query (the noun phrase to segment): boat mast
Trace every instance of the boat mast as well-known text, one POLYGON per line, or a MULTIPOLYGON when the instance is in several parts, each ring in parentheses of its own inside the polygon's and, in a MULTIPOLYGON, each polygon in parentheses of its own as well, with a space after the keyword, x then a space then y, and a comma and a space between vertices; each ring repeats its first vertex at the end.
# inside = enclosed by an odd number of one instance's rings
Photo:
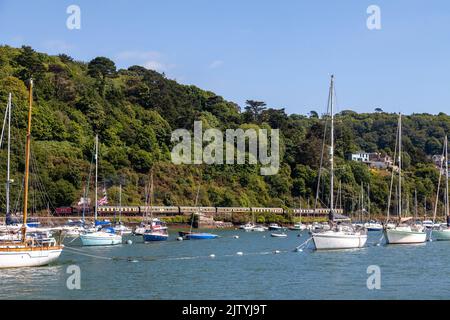
POLYGON ((10 185, 11 181, 10 178, 10 129, 11 115, 12 95, 13 94, 9 93, 7 109, 8 117, 8 136, 7 141, 8 139, 7 146, 7 168, 6 189, 6 217, 10 217, 10 185))
POLYGON ((402 124, 401 113, 399 113, 399 155, 398 159, 399 165, 399 172, 398 193, 398 209, 399 221, 401 221, 402 209, 402 124))
POLYGON ((150 186, 150 195, 149 199, 150 207, 150 223, 151 227, 153 227, 152 223, 153 219, 153 194, 154 190, 153 181, 153 170, 152 168, 151 174, 150 181, 151 179, 150 186))
POLYGON ((33 79, 30 79, 29 94, 29 101, 28 120, 26 140, 25 159, 25 165, 24 188, 23 211, 22 236, 22 242, 25 243, 26 241, 26 229, 27 221, 28 199, 28 194, 29 172, 30 149, 31 137, 31 124, 32 114, 33 92, 33 79))
POLYGON ((425 195, 424 200, 424 219, 426 219, 427 215, 427 198, 425 195))
POLYGON ((371 219, 371 208, 370 193, 370 182, 367 187, 368 189, 367 199, 368 203, 368 221, 372 220, 371 219))
POLYGON ((122 206, 122 185, 120 182, 119 189, 119 223, 121 222, 121 218, 122 206))
POLYGON ((361 184, 361 220, 359 221, 363 222, 364 220, 365 211, 364 194, 364 186, 362 181, 361 184))
POLYGON ((331 123, 331 136, 330 159, 330 217, 333 222, 334 218, 334 99, 333 101, 334 93, 334 75, 331 75, 330 92, 330 101, 331 123))
POLYGON ((98 208, 98 199, 97 201, 98 195, 98 152, 98 134, 96 134, 95 141, 95 198, 94 217, 94 224, 97 219, 98 208))
POLYGON ((448 144, 448 138, 446 135, 445 140, 445 160, 446 180, 446 194, 445 192, 446 218, 447 226, 450 226, 450 212, 449 185, 449 171, 448 144))
MULTIPOLYGON (((199 216, 200 215, 198 206, 198 201, 200 188, 200 184, 199 183, 197 190, 195 201, 195 207, 197 208, 197 212, 199 216)), ((195 211, 192 216, 191 224, 190 229, 190 233, 192 233, 192 230, 195 217, 195 211)))
POLYGON ((415 200, 414 198, 415 206, 415 220, 419 219, 418 218, 418 205, 417 201, 418 203, 417 196, 417 189, 415 189, 415 194, 414 192, 415 200))

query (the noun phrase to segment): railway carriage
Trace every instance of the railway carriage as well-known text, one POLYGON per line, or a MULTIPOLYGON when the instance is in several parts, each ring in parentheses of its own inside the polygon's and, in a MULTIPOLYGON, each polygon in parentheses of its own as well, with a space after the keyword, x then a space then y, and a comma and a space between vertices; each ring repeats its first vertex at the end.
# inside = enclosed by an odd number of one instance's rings
POLYGON ((271 213, 282 214, 284 213, 284 209, 282 208, 275 208, 257 207, 251 207, 251 212, 258 213, 271 213))
POLYGON ((180 210, 178 206, 140 206, 140 210, 141 214, 148 213, 152 212, 152 213, 156 214, 171 215, 176 215, 180 213, 180 210))

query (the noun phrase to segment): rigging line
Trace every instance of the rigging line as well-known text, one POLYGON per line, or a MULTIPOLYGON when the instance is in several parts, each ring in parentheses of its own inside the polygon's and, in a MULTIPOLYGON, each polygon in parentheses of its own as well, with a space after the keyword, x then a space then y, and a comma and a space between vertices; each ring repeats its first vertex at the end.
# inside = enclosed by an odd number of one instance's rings
POLYGON ((89 254, 82 252, 82 251, 69 246, 65 246, 64 249, 71 251, 72 251, 72 253, 78 254, 95 258, 99 259, 110 260, 114 260, 113 258, 89 254))
POLYGON ((446 159, 445 158, 445 150, 446 146, 444 144, 443 148, 443 152, 442 155, 440 168, 439 173, 438 187, 437 190, 436 199, 434 208, 433 219, 433 225, 435 222, 439 201, 440 186, 441 184, 442 174, 444 162, 444 158, 446 162, 448 160, 446 159))
POLYGON ((86 187, 83 194, 84 199, 82 199, 83 201, 83 207, 82 211, 83 219, 83 224, 84 222, 86 211, 86 202, 88 198, 89 194, 90 183, 92 178, 93 162, 94 162, 95 152, 95 144, 94 142, 94 147, 92 151, 90 164, 89 167, 89 172, 86 183, 86 187))
MULTIPOLYGON (((320 185, 321 177, 323 162, 325 146, 327 129, 328 125, 328 121, 326 119, 325 123, 324 134, 322 143, 322 147, 321 154, 319 171, 316 192, 316 196, 314 206, 314 215, 315 215, 317 207, 317 202, 319 201, 320 185)), ((330 91, 328 95, 327 108, 327 115, 329 114, 330 110, 330 103, 331 93, 330 91)))
POLYGON ((395 169, 394 169, 396 158, 397 158, 398 138, 398 130, 400 129, 397 129, 396 139, 395 142, 393 163, 391 179, 390 184, 389 195, 387 207, 386 221, 386 225, 388 223, 390 210, 391 210, 391 203, 393 187, 394 179, 395 173, 394 175, 395 169))
MULTIPOLYGON (((48 195, 46 198, 47 193, 42 181, 39 175, 36 173, 35 175, 35 179, 36 187, 39 191, 38 196, 39 196, 43 206, 44 205, 45 206, 47 201, 48 206, 52 205, 48 195)), ((34 158, 32 162, 33 164, 33 170, 38 170, 37 167, 37 163, 35 159, 34 158)), ((54 208, 52 204, 53 210, 54 208)))
POLYGON ((22 178, 21 186, 18 195, 17 193, 17 198, 16 203, 14 207, 15 210, 13 211, 18 212, 20 208, 20 206, 19 208, 21 202, 22 201, 20 201, 22 197, 21 197, 24 185, 24 178, 22 178))
POLYGON ((43 191, 41 186, 38 180, 39 175, 35 172, 37 172, 36 164, 32 156, 31 158, 31 170, 32 172, 31 179, 33 190, 33 198, 35 209, 37 210, 36 190, 38 191, 37 196, 38 194, 39 200, 43 203, 40 205, 45 205, 46 199, 42 195, 44 191, 43 191))
POLYGON ((40 185, 42 192, 43 195, 45 196, 44 201, 47 200, 49 205, 53 210, 54 213, 56 210, 47 192, 44 184, 43 183, 42 179, 39 174, 39 170, 38 168, 37 161, 33 153, 31 153, 31 158, 33 166, 33 170, 34 168, 36 172, 35 173, 36 179, 40 185))
POLYGON ((1 133, 0 140, 0 149, 2 146, 3 141, 5 126, 6 126, 8 111, 8 109, 10 113, 10 107, 9 109, 10 103, 12 101, 8 101, 5 111, 4 119, 1 133))

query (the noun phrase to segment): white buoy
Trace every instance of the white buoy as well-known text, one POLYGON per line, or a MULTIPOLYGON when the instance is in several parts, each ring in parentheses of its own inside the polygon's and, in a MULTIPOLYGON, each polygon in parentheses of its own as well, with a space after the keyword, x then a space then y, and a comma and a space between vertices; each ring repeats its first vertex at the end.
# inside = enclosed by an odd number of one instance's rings
POLYGON ((210 256, 211 258, 215 258, 215 254, 210 254, 210 256))
POLYGON ((243 252, 238 252, 235 254, 242 256, 243 254, 243 252))
POLYGON ((133 243, 132 240, 127 240, 126 244, 127 243, 129 245, 131 245, 133 243))
POLYGON ((178 237, 177 240, 179 241, 183 241, 183 238, 182 237, 178 237))
POLYGON ((234 236, 235 239, 239 239, 239 236, 237 235, 234 236))
POLYGON ((275 250, 274 253, 275 254, 279 254, 281 252, 279 250, 275 250))

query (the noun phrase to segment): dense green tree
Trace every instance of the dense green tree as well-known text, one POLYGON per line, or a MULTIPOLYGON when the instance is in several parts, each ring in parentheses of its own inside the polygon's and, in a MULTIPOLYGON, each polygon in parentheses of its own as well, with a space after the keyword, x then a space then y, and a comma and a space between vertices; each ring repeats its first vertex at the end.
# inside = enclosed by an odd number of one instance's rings
MULTIPOLYGON (((238 105, 215 94, 192 85, 182 85, 160 73, 137 66, 117 71, 113 61, 100 56, 87 63, 77 61, 66 55, 51 56, 36 52, 30 47, 14 48, 0 45, 0 104, 5 106, 10 91, 13 97, 13 139, 12 152, 13 194, 18 197, 24 169, 23 146, 28 104, 27 81, 32 75, 35 79, 32 137, 33 171, 32 195, 43 191, 47 196, 33 198, 33 208, 46 209, 48 201, 54 206, 75 204, 87 185, 92 198, 94 135, 100 136, 99 178, 113 199, 117 199, 117 185, 123 183, 123 203, 136 205, 143 203, 150 170, 154 172, 155 192, 155 203, 163 205, 193 205, 197 186, 201 185, 200 205, 223 206, 273 206, 288 207, 314 205, 322 150, 324 151, 319 192, 320 206, 329 204, 329 116, 313 111, 303 114, 287 114, 283 108, 277 109, 257 100, 248 100, 242 113, 238 105), (170 152, 174 145, 170 138, 173 130, 181 128, 192 131, 194 121, 202 121, 204 128, 233 129, 280 129, 281 147, 280 169, 277 175, 264 177, 260 175, 260 166, 247 163, 243 165, 176 165, 172 163, 170 152)), ((336 193, 340 183, 342 188, 342 204, 349 214, 356 209, 362 183, 366 191, 369 185, 373 213, 385 213, 392 170, 375 170, 362 163, 349 161, 349 155, 359 150, 383 153, 394 157, 398 115, 377 110, 373 113, 361 113, 345 110, 335 115, 335 161, 336 193)), ((403 161, 404 197, 411 199, 417 189, 420 209, 426 197, 429 211, 435 203, 439 173, 432 161, 432 155, 441 154, 444 137, 450 130, 450 117, 445 114, 433 115, 425 114, 403 115, 403 161)), ((6 151, 3 147, 0 151, 0 180, 5 182, 6 151)), ((277 215, 261 215, 258 219, 268 221, 280 219, 277 215)), ((4 192, 5 185, 0 183, 0 193, 4 192)))

